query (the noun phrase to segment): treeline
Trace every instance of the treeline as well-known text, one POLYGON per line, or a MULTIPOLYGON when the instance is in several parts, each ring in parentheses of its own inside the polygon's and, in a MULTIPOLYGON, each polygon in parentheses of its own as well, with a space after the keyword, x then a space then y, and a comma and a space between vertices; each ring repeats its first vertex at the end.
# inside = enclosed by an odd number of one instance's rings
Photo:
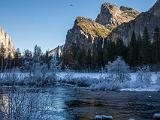
POLYGON ((83 46, 79 46, 79 44, 73 43, 72 43, 70 47, 67 51, 63 51, 62 56, 60 56, 58 52, 53 56, 49 55, 49 51, 46 51, 46 53, 43 53, 40 47, 36 45, 33 52, 29 50, 25 50, 25 51, 21 53, 19 49, 17 49, 12 56, 10 52, 6 54, 7 51, 3 45, 4 44, 1 44, 0 49, 0 70, 1 72, 14 68, 18 68, 22 70, 30 70, 36 65, 46 65, 48 69, 58 67, 58 69, 63 69, 86 70, 97 70, 104 69, 108 62, 112 62, 113 61, 119 56, 123 57, 123 58, 128 65, 133 69, 140 66, 148 65, 152 67, 160 69, 160 30, 157 26, 154 31, 153 36, 150 36, 147 28, 145 28, 142 36, 135 37, 137 36, 134 31, 133 31, 131 39, 129 45, 124 44, 123 40, 120 39, 115 42, 111 40, 103 39, 99 39, 95 42, 93 43, 91 47, 87 49, 83 46))
POLYGON ((52 64, 52 56, 49 55, 49 51, 46 51, 46 53, 43 53, 41 49, 42 48, 36 45, 34 48, 34 51, 33 52, 29 50, 24 50, 24 51, 22 54, 19 49, 16 49, 16 50, 12 56, 11 53, 6 53, 6 50, 3 44, 1 44, 0 51, 0 71, 2 72, 15 68, 13 69, 17 68, 21 70, 25 70, 27 71, 33 69, 33 67, 38 66, 46 65, 48 69, 50 69, 52 64))
POLYGON ((119 56, 123 57, 124 61, 129 64, 131 68, 137 68, 135 67, 146 65, 155 66, 159 69, 160 61, 160 30, 157 26, 154 31, 153 36, 150 36, 147 27, 145 27, 142 37, 140 34, 137 38, 134 30, 129 45, 124 44, 123 40, 120 39, 115 42, 111 40, 104 39, 100 39, 94 43, 93 42, 92 48, 90 48, 86 51, 87 50, 83 46, 79 47, 79 45, 73 43, 68 51, 65 51, 62 57, 63 65, 63 67, 66 66, 70 67, 74 69, 86 69, 91 70, 105 68, 109 61, 113 61, 119 56))

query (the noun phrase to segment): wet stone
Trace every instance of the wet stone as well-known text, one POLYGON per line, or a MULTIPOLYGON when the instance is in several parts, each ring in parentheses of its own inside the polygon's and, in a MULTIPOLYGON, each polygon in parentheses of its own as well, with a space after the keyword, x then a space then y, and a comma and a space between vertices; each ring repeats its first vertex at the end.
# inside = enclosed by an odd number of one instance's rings
POLYGON ((100 115, 96 115, 95 118, 95 120, 113 120, 113 117, 112 116, 100 115))
POLYGON ((156 113, 153 115, 153 119, 156 120, 160 120, 160 113, 156 113))

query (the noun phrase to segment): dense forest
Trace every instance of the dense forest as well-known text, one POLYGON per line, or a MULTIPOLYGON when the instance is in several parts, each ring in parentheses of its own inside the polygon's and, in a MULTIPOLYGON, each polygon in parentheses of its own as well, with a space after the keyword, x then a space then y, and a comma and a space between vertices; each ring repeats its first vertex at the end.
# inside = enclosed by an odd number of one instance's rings
POLYGON ((144 31, 142 36, 136 37, 135 32, 136 31, 133 31, 131 40, 130 44, 126 46, 123 41, 123 40, 120 39, 115 42, 111 40, 105 39, 100 38, 97 42, 93 43, 93 47, 92 51, 90 48, 87 52, 82 48, 80 49, 77 44, 72 43, 71 50, 68 52, 63 54, 62 58, 63 64, 63 66, 68 66, 75 69, 82 69, 95 70, 103 68, 107 65, 110 60, 110 62, 114 61, 118 56, 124 57, 123 58, 127 64, 128 63, 131 68, 133 69, 140 66, 148 65, 154 69, 158 69, 160 64, 160 49, 159 51, 160 45, 160 31, 159 27, 155 28, 154 32, 152 37, 149 35, 147 27, 145 27, 144 31))
POLYGON ((54 64, 60 68, 63 69, 69 68, 77 70, 97 70, 104 69, 106 65, 110 62, 114 61, 118 56, 121 56, 130 67, 131 69, 135 69, 137 67, 141 66, 148 65, 155 70, 158 70, 160 63, 160 28, 158 27, 154 30, 153 36, 149 36, 148 30, 146 27, 144 30, 143 35, 137 38, 134 31, 133 30, 131 41, 129 45, 127 47, 124 43, 123 40, 120 39, 115 42, 111 40, 104 39, 100 38, 97 42, 93 43, 93 49, 88 49, 87 53, 84 49, 80 49, 77 44, 72 44, 70 52, 67 53, 63 52, 62 56, 57 53, 53 56, 50 55, 48 50, 46 53, 42 53, 41 47, 40 47, 36 45, 33 52, 29 50, 25 50, 22 54, 19 49, 16 50, 14 56, 11 56, 9 53, 6 57, 5 48, 2 43, 0 50, 0 69, 2 72, 5 70, 13 68, 19 68, 22 70, 30 70, 32 65, 33 67, 34 63, 36 63, 40 65, 47 65, 48 69, 50 68, 54 60, 54 64))
POLYGON ((6 55, 6 51, 4 45, 3 47, 3 43, 1 46, 0 53, 0 71, 3 72, 9 70, 13 68, 15 69, 15 68, 26 71, 31 70, 34 65, 46 65, 49 70, 51 66, 51 64, 52 56, 49 55, 49 51, 46 51, 46 53, 43 53, 41 49, 41 47, 36 45, 33 52, 27 49, 26 51, 25 49, 23 53, 21 53, 19 49, 16 49, 14 53, 14 56, 9 55, 11 54, 6 55))

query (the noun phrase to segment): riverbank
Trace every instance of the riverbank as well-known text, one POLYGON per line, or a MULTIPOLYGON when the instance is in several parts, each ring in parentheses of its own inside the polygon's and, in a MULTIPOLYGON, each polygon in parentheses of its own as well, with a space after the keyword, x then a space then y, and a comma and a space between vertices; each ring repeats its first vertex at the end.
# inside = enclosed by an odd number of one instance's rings
POLYGON ((14 72, 10 73, 1 73, 0 76, 0 85, 3 86, 11 86, 15 85, 22 86, 26 86, 37 87, 46 86, 63 85, 63 86, 68 85, 74 86, 75 88, 78 87, 84 87, 91 90, 98 91, 110 91, 114 90, 123 91, 160 91, 160 85, 158 85, 156 81, 158 77, 159 73, 157 72, 150 72, 151 76, 150 77, 150 84, 146 85, 142 83, 139 86, 139 83, 137 83, 137 74, 139 73, 129 73, 130 77, 131 75, 131 80, 126 81, 128 82, 121 83, 117 80, 118 81, 109 81, 108 78, 110 74, 106 73, 88 73, 68 72, 48 72, 44 74, 40 73, 34 74, 25 73, 17 72, 14 72))
MULTIPOLYGON (((12 97, 12 109, 19 108, 19 105, 13 104, 13 100, 21 100, 22 104, 21 103, 20 109, 26 108, 27 110, 20 112, 21 117, 27 117, 32 118, 32 117, 36 120, 41 120, 44 116, 51 120, 92 120, 97 115, 106 115, 113 116, 113 120, 127 120, 131 119, 140 120, 153 120, 153 114, 158 112, 160 107, 160 93, 156 92, 144 92, 112 91, 94 91, 86 89, 80 88, 76 89, 72 87, 68 86, 53 86, 51 87, 33 88, 27 87, 29 88, 21 87, 16 87, 16 91, 12 92, 12 89, 10 93, 4 89, 3 94, 0 94, 0 98, 1 102, 4 98, 11 99, 12 97), (30 106, 30 101, 34 112, 34 113, 27 112, 28 107, 25 106, 30 106), (39 114, 39 110, 43 110, 45 112, 37 119, 33 117, 35 117, 39 114)), ((13 114, 13 117, 19 117, 15 115, 17 114, 13 114)), ((9 102, 10 100, 6 100, 9 102)))

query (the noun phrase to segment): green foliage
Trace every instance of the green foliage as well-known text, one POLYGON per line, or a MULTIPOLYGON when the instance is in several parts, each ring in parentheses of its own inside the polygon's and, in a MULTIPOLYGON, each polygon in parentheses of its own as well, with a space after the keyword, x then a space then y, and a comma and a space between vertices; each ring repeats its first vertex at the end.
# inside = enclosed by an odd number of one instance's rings
POLYGON ((1 72, 3 72, 5 67, 5 61, 4 63, 6 50, 3 44, 2 42, 0 49, 0 62, 1 68, 1 72))
POLYGON ((22 63, 22 59, 20 58, 22 58, 21 53, 19 49, 20 48, 17 48, 14 54, 14 67, 20 67, 22 63))
POLYGON ((145 27, 142 38, 142 42, 140 50, 141 50, 142 61, 142 65, 143 64, 145 65, 150 64, 151 60, 151 43, 148 31, 147 27, 145 27))
POLYGON ((153 58, 153 63, 160 64, 160 30, 158 26, 156 29, 155 27, 153 39, 153 44, 152 48, 153 52, 153 56, 154 60, 153 58))
POLYGON ((129 49, 129 62, 130 66, 137 66, 139 62, 139 49, 138 42, 136 38, 135 32, 133 30, 133 32, 130 44, 129 49))

